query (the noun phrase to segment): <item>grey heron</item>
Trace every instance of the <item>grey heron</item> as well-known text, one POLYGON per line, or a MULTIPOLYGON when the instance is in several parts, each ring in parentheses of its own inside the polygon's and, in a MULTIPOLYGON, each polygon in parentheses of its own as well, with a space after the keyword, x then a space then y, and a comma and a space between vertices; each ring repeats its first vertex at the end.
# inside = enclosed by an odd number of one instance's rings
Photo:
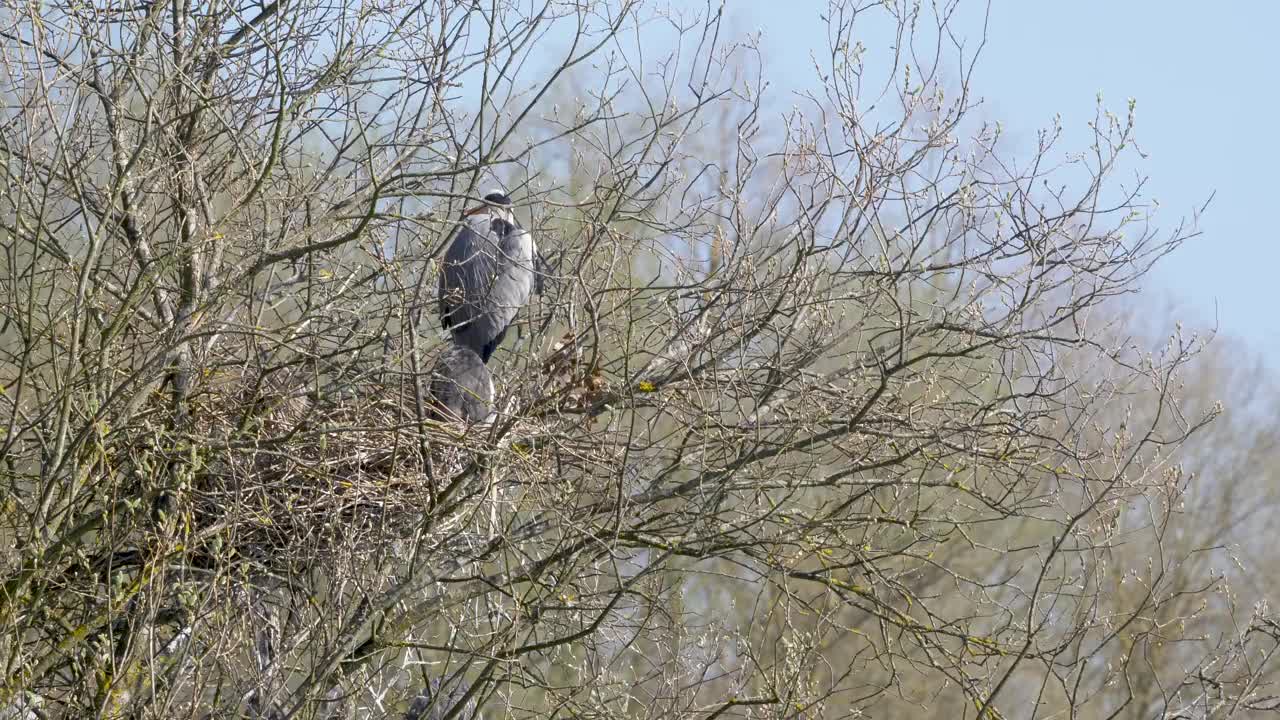
POLYGON ((474 350, 485 364, 500 344, 519 309, 528 303, 531 292, 543 293, 541 259, 531 234, 520 226, 513 213, 511 199, 502 192, 490 192, 484 196, 484 205, 467 211, 446 252, 439 283, 439 308, 442 326, 449 331, 456 342, 474 350))
POLYGON ((491 415, 495 392, 491 373, 478 354, 470 348, 456 343, 452 343, 438 358, 433 369, 429 390, 431 415, 434 419, 450 421, 461 420, 468 423, 484 422, 491 415))

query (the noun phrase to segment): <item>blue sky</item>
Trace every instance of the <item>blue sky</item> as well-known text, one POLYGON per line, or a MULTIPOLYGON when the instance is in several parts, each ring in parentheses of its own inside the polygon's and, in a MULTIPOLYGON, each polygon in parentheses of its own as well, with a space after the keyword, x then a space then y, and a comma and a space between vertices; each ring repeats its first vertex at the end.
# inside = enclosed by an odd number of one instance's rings
MULTIPOLYGON (((1137 169, 1150 177, 1146 195, 1160 200, 1159 226, 1171 228, 1217 192, 1199 226, 1204 233, 1168 258, 1144 287, 1152 310, 1166 314, 1166 299, 1178 303, 1177 317, 1191 327, 1208 328, 1216 323, 1220 332, 1245 339, 1254 351, 1280 358, 1280 311, 1273 309, 1270 290, 1280 284, 1280 234, 1265 213, 1274 206, 1280 168, 1280 44, 1274 37, 1280 22, 1280 3, 1265 1, 1228 3, 1080 0, 1068 3, 1045 0, 993 0, 988 39, 972 88, 983 99, 982 116, 1000 120, 1013 137, 1031 138, 1059 112, 1068 133, 1059 151, 1083 148, 1099 91, 1110 109, 1122 115, 1127 97, 1136 97, 1138 142, 1148 157, 1137 169)), ((812 75, 808 49, 825 47, 825 23, 818 17, 827 7, 826 0, 728 0, 727 13, 735 30, 764 30, 765 72, 774 83, 799 87, 812 75)), ((968 32, 979 28, 983 2, 962 2, 962 25, 968 32)), ((869 53, 888 40, 867 39, 869 53)))

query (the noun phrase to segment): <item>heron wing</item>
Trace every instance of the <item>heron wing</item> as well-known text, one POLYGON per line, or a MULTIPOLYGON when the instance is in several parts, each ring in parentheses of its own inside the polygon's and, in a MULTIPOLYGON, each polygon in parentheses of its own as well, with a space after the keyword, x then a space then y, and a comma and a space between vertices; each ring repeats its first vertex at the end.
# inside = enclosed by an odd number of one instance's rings
POLYGON ((439 303, 442 325, 445 329, 471 328, 482 314, 482 301, 494 279, 497 267, 497 238, 493 236, 489 214, 482 213, 467 218, 465 223, 459 227, 446 251, 440 276, 439 303))

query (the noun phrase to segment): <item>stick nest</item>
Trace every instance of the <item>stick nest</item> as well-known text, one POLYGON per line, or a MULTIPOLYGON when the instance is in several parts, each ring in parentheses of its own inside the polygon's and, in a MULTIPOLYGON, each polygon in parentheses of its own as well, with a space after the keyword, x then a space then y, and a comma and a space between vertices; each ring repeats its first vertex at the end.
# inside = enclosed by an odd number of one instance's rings
POLYGON ((274 567, 333 551, 353 552, 383 546, 386 540, 408 537, 421 525, 426 511, 477 496, 483 490, 484 464, 495 450, 490 427, 419 422, 417 393, 410 383, 370 380, 330 394, 309 386, 300 378, 284 376, 264 382, 257 378, 244 378, 213 387, 193 404, 197 436, 207 441, 192 443, 186 458, 175 452, 177 464, 188 469, 180 492, 182 509, 195 531, 219 536, 221 549, 274 567))

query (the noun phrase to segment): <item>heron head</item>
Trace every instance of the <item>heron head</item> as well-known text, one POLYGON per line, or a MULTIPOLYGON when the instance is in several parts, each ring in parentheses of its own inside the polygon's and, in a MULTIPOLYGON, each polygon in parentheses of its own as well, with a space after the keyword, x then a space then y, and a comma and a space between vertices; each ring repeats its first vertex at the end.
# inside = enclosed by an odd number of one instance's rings
POLYGON ((513 203, 509 196, 499 190, 490 190, 483 198, 485 205, 469 211, 468 215, 486 211, 491 212, 509 223, 514 224, 513 203))
POLYGON ((483 198, 485 202, 494 205, 505 207, 511 207, 513 204, 509 196, 500 191, 495 190, 487 193, 483 198))

